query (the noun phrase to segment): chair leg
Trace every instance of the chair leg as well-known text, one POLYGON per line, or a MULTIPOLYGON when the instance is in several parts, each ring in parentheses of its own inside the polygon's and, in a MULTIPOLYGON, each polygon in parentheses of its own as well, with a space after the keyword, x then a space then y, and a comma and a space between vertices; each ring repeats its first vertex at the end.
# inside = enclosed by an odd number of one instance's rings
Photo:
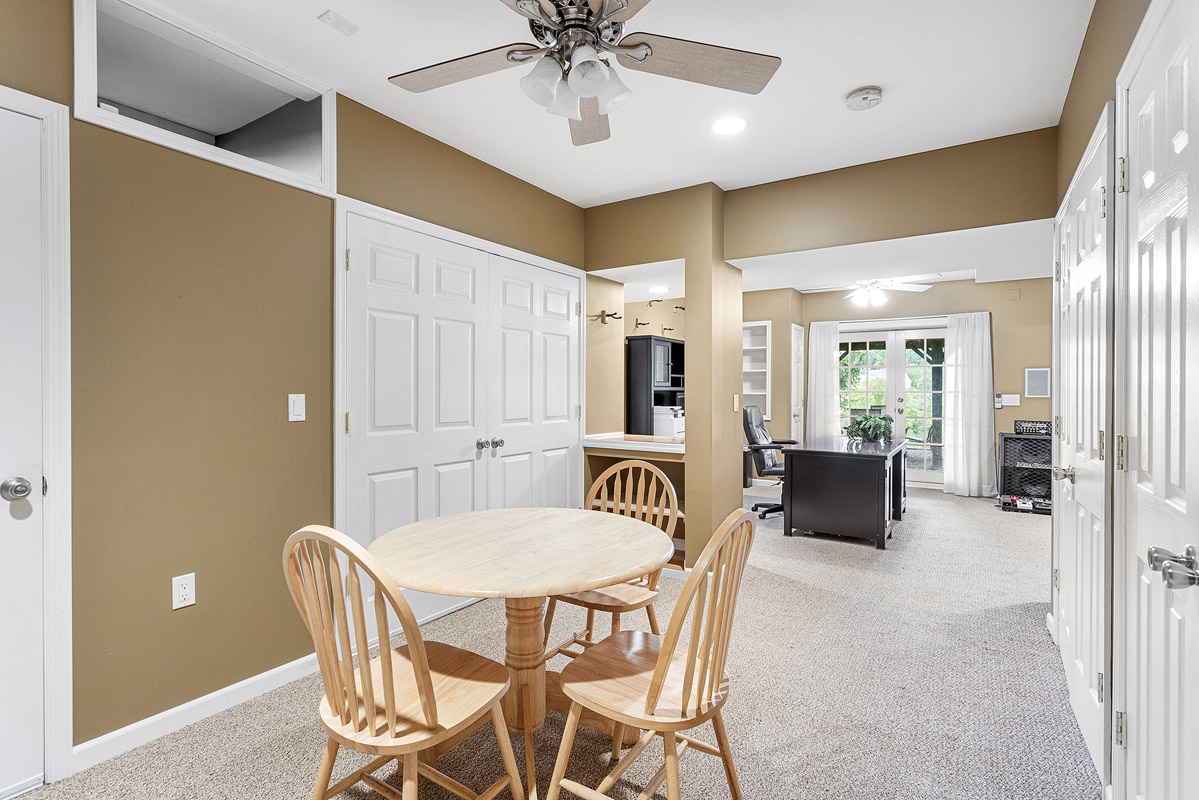
POLYGON ((555 598, 550 597, 548 601, 547 607, 544 620, 544 646, 548 647, 552 624, 557 602, 555 598))
POLYGON ((656 614, 653 604, 645 606, 649 620, 650 630, 655 635, 660 635, 660 631, 656 614))
POLYGON ((622 747, 625 728, 625 723, 615 722, 612 738, 612 744, 611 755, 614 762, 620 757, 622 747))
POLYGON ((559 751, 547 794, 546 800, 558 800, 564 775, 579 722, 582 706, 577 702, 572 702, 567 718, 559 751))
POLYGON ((681 800, 681 791, 679 774, 677 741, 674 731, 665 731, 662 735, 664 746, 666 766, 666 779, 668 800, 681 800))
POLYGON ((589 642, 594 642, 595 620, 595 610, 589 608, 587 611, 587 615, 586 630, 584 635, 584 639, 589 642))
POLYGON ((731 794, 733 800, 742 800, 742 795, 737 777, 726 731, 721 712, 718 711, 713 717, 713 725, 731 794))
POLYGON ((418 794, 418 754, 414 752, 404 755, 403 760, 403 800, 417 800, 418 794))
POLYGON ((326 800, 328 790, 334 765, 339 748, 339 743, 329 736, 327 743, 326 750, 321 763, 312 796, 313 800, 326 800))
POLYGON ((621 614, 618 612, 614 612, 612 615, 612 624, 611 631, 612 635, 616 635, 620 630, 620 626, 621 614))
POLYGON ((497 702, 492 706, 492 719, 503 763, 510 780, 510 790, 514 800, 525 800, 525 794, 503 714, 501 703, 497 702))

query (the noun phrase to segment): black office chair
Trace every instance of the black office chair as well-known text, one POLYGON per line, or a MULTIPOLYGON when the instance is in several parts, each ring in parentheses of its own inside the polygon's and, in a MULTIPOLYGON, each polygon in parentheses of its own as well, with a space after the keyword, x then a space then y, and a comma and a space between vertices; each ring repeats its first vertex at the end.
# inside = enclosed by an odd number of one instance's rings
MULTIPOLYGON (((745 405, 743 416, 744 430, 756 472, 759 477, 784 478, 784 466, 779 457, 778 453, 784 446, 797 444, 796 440, 774 440, 765 426, 763 415, 759 407, 755 405, 745 405)), ((752 510, 758 513, 759 519, 766 519, 768 514, 779 513, 783 510, 783 503, 758 503, 753 505, 752 510)))

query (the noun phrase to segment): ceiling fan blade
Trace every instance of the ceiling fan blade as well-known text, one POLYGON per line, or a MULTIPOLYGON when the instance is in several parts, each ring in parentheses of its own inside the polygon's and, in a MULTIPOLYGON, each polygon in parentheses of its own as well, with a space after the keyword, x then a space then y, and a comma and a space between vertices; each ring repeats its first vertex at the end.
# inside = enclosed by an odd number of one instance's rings
POLYGON ((625 10, 613 14, 610 18, 612 21, 623 22, 629 20, 647 5, 651 0, 626 0, 627 5, 625 10))
POLYGON ((925 284, 895 283, 896 284, 884 285, 879 287, 885 290, 890 290, 912 292, 924 292, 932 288, 931 284, 925 284))
POLYGON ((519 65, 508 60, 507 54, 512 51, 535 51, 541 49, 531 44, 516 43, 414 70, 391 77, 390 82, 409 91, 418 93, 507 69, 519 65))
POLYGON ((599 103, 598 98, 582 98, 580 102, 581 121, 569 120, 572 141, 575 146, 581 146, 606 140, 611 136, 610 126, 608 116, 599 114, 599 103))
POLYGON ((641 63, 626 55, 618 55, 619 62, 627 68, 750 94, 758 94, 764 89, 782 63, 780 58, 692 41, 644 33, 634 33, 624 38, 620 43, 622 47, 646 44, 652 49, 652 55, 641 63))

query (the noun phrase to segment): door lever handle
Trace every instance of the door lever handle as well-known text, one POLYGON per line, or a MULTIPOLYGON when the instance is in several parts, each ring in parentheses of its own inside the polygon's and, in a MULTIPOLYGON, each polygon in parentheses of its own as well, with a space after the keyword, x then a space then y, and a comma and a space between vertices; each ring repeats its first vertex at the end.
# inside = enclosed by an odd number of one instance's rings
POLYGON ((1075 467, 1065 467, 1053 466, 1053 476, 1055 480, 1059 480, 1064 479, 1068 480, 1071 484, 1075 483, 1075 467))
POLYGON ((1175 590, 1199 585, 1199 572, 1180 563, 1167 560, 1161 568, 1163 581, 1169 589, 1175 590))
POLYGON ((1160 547, 1149 547, 1146 560, 1153 571, 1162 571, 1164 566, 1168 562, 1172 562, 1192 570, 1199 569, 1199 550, 1193 545, 1188 545, 1180 556, 1160 547))

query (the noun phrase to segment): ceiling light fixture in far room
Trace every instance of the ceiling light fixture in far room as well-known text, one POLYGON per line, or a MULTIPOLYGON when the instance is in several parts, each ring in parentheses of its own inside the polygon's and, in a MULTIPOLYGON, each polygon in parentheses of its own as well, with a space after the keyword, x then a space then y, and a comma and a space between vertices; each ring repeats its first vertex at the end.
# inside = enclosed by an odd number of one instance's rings
POLYGON ((662 286, 654 286, 648 287, 648 291, 653 294, 665 294, 669 292, 669 286, 662 286))
POLYGON ((846 107, 852 111, 863 111, 871 109, 877 106, 882 102, 883 94, 882 89, 877 86, 867 86, 856 89, 848 94, 846 98, 846 107))
POLYGON ((748 125, 748 121, 744 117, 730 116, 718 119, 712 123, 711 128, 712 132, 721 136, 730 136, 738 134, 744 131, 748 125))
POLYGON ((884 305, 888 299, 886 294, 876 283, 864 283, 853 290, 846 298, 851 300, 856 305, 860 307, 872 306, 877 307, 884 305))

